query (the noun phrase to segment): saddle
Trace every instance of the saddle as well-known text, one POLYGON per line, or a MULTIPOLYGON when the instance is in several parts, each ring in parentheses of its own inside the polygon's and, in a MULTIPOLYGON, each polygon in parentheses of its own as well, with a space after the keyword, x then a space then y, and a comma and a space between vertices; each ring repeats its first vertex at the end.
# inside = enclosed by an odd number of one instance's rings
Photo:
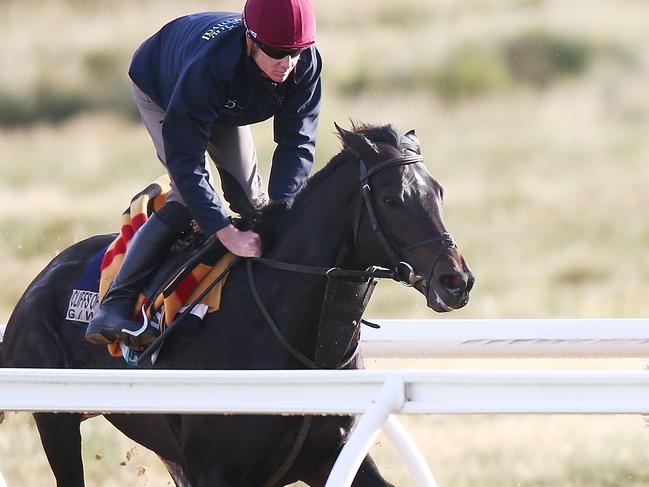
MULTIPOLYGON (((156 327, 161 333, 173 323, 179 313, 189 304, 193 304, 188 319, 197 325, 207 313, 219 310, 221 292, 228 276, 223 272, 235 258, 215 238, 206 239, 197 231, 189 230, 178 239, 171 249, 168 256, 141 292, 134 309, 134 316, 141 316, 143 325, 156 327)), ((96 308, 109 289, 121 266, 130 241, 139 228, 146 222, 151 215, 165 204, 167 195, 170 189, 169 179, 166 175, 159 178, 133 197, 128 208, 122 213, 120 231, 108 247, 99 252, 89 265, 73 291, 66 318, 71 321, 89 322, 96 308)), ((109 354, 116 357, 131 355, 127 347, 119 341, 108 345, 109 354)))
MULTIPOLYGON (((169 255, 142 291, 135 305, 135 314, 142 317, 142 324, 157 328, 160 333, 173 324, 180 313, 190 306, 189 316, 184 316, 184 320, 189 321, 183 326, 192 327, 198 326, 206 314, 217 311, 221 304, 221 294, 227 278, 226 269, 236 256, 229 254, 217 240, 207 240, 195 232, 183 236, 173 246, 169 255)), ((123 356, 127 348, 120 342, 108 345, 109 353, 114 356, 123 356)))

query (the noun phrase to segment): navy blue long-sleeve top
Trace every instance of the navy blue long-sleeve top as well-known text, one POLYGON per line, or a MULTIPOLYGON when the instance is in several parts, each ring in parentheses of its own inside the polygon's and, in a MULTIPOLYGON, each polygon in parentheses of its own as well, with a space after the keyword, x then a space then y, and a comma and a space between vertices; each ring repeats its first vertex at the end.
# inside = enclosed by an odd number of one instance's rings
POLYGON ((167 168, 188 208, 207 236, 230 224, 229 216, 222 202, 208 181, 204 158, 212 125, 241 126, 259 122, 274 117, 274 139, 277 145, 273 157, 269 187, 271 200, 291 200, 303 185, 313 165, 317 127, 321 101, 321 58, 314 45, 301 54, 297 65, 286 82, 276 83, 263 76, 259 68, 246 52, 245 30, 240 14, 209 12, 190 15, 172 21, 141 45, 134 55, 129 72, 133 82, 165 111, 162 130, 167 168))

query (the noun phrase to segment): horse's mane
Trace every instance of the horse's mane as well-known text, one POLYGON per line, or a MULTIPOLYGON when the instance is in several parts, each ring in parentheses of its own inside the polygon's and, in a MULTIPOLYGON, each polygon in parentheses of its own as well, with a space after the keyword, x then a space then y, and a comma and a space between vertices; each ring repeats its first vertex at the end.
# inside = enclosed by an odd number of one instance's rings
MULTIPOLYGON (((284 228, 289 225, 311 195, 331 174, 348 161, 355 158, 351 150, 344 146, 343 141, 343 148, 321 169, 312 175, 298 193, 290 206, 282 202, 273 202, 262 209, 254 230, 259 233, 265 244, 272 244, 276 235, 283 233, 284 228)), ((374 143, 386 143, 398 148, 401 139, 393 125, 380 125, 358 124, 352 122, 352 131, 364 136, 374 143)))

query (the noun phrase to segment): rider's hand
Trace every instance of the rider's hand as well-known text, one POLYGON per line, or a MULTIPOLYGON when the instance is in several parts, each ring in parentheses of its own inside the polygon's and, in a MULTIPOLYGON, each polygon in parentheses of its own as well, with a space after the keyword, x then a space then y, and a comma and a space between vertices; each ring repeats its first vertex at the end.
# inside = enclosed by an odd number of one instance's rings
POLYGON ((252 231, 240 231, 231 224, 216 232, 217 237, 229 252, 237 256, 246 257, 259 257, 261 254, 261 237, 256 233, 252 231))

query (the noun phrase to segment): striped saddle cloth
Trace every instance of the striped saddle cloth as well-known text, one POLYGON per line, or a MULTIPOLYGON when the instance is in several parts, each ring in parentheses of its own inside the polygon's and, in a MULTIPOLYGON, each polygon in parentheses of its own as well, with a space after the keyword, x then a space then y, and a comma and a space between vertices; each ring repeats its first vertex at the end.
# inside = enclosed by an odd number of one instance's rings
MULTIPOLYGON (((200 295, 205 294, 191 312, 194 319, 202 320, 206 313, 218 310, 221 302, 221 293, 227 278, 227 274, 216 285, 212 284, 224 271, 235 257, 225 251, 222 246, 212 244, 209 249, 201 247, 200 239, 197 233, 188 239, 183 240, 184 244, 175 246, 172 256, 161 268, 139 297, 134 310, 134 316, 140 316, 151 325, 158 327, 161 332, 173 323, 177 315, 189 304, 195 303, 200 295), (207 287, 214 286, 206 293, 207 287)), ((170 180, 166 175, 157 179, 134 197, 129 206, 122 214, 121 219, 120 232, 106 250, 101 261, 98 296, 100 302, 108 291, 124 260, 124 256, 135 233, 148 219, 152 214, 163 206, 170 189, 170 180)), ((122 356, 125 350, 123 343, 116 342, 108 345, 109 353, 114 356, 122 356)))

